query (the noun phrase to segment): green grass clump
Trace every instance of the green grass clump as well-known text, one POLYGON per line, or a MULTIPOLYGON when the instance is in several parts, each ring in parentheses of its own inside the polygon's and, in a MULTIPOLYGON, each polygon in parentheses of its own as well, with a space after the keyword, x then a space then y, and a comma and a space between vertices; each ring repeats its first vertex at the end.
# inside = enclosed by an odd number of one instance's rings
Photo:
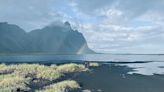
POLYGON ((10 66, 8 66, 4 64, 0 64, 0 74, 6 74, 14 72, 14 68, 13 68, 10 66))
POLYGON ((56 64, 52 64, 50 67, 50 68, 55 69, 57 69, 58 66, 56 64))
POLYGON ((86 71, 87 70, 84 65, 80 64, 76 64, 72 63, 70 64, 66 64, 58 66, 56 70, 63 73, 68 73, 77 72, 86 71))
POLYGON ((93 67, 97 67, 101 65, 99 63, 95 63, 91 62, 93 63, 89 63, 89 66, 93 67))
POLYGON ((55 64, 50 66, 49 66, 37 64, 12 64, 10 65, 0 64, 0 92, 18 92, 15 90, 21 89, 19 90, 25 91, 27 90, 28 92, 31 91, 40 89, 44 89, 37 92, 67 92, 70 90, 78 89, 80 88, 79 84, 75 81, 66 79, 71 79, 67 77, 67 75, 78 72, 86 71, 88 69, 82 64, 78 64, 70 63, 72 64, 56 65, 55 64), (59 80, 62 82, 58 82, 59 80), (60 80, 65 80, 63 81, 60 80))
POLYGON ((37 78, 46 79, 50 80, 50 81, 58 79, 62 77, 63 76, 65 76, 63 74, 54 70, 46 70, 44 71, 43 71, 37 74, 37 78))
POLYGON ((33 77, 42 72, 48 70, 52 70, 52 71, 54 70, 49 67, 44 65, 34 64, 22 64, 18 65, 15 65, 16 70, 15 68, 16 71, 14 72, 18 75, 22 76, 26 76, 33 75, 30 77, 33 77))
POLYGON ((7 66, 4 64, 0 64, 0 73, 1 73, 6 70, 7 70, 7 66))
POLYGON ((24 76, 28 77, 27 76, 29 77, 41 79, 46 79, 51 81, 59 78, 63 76, 63 74, 55 70, 55 67, 58 67, 54 65, 50 66, 48 66, 36 64, 19 64, 21 65, 17 65, 16 68, 15 74, 20 75, 18 76, 22 76, 26 77, 24 76))
POLYGON ((30 83, 29 82, 29 80, 19 76, 11 74, 12 75, 0 75, 0 92, 16 92, 16 91, 18 88, 22 90, 28 90, 31 88, 28 88, 26 84, 30 83))
POLYGON ((6 65, 4 64, 0 64, 0 70, 6 67, 6 65))
POLYGON ((45 87, 46 88, 37 92, 70 92, 71 90, 75 90, 80 88, 79 84, 75 81, 73 80, 64 80, 64 81, 56 83, 57 84, 53 84, 49 86, 45 87))

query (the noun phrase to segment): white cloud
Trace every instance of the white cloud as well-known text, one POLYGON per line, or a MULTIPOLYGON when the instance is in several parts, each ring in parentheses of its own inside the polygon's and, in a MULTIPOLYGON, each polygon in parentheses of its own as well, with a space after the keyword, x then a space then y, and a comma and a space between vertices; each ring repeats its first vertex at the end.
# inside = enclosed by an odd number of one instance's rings
POLYGON ((59 20, 66 21, 66 20, 70 21, 74 28, 78 30, 83 33, 90 47, 95 50, 99 52, 112 52, 110 53, 123 52, 127 53, 130 52, 139 53, 140 51, 144 51, 144 53, 148 53, 152 52, 161 53, 164 48, 164 42, 163 44, 164 36, 164 10, 164 0, 69 0, 71 1, 65 0, 27 0, 0 0, 0 21, 7 21, 11 23, 17 24, 25 29, 29 30, 42 27, 54 21, 59 20))
POLYGON ((2 21, 6 21, 10 23, 16 24, 20 26, 28 31, 32 30, 32 29, 44 27, 46 25, 54 21, 62 20, 61 21, 67 20, 71 20, 71 17, 67 15, 68 14, 62 12, 61 10, 57 10, 57 8, 61 8, 59 7, 55 7, 60 4, 60 2, 56 0, 0 0, 0 20, 2 21), (53 9, 54 7, 55 9, 53 9))

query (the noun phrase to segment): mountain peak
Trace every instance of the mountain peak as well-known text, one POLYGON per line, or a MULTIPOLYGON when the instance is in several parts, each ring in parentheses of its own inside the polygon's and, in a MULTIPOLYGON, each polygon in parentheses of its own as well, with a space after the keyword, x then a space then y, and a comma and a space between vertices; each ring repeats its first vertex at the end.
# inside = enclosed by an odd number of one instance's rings
POLYGON ((0 25, 4 24, 8 24, 8 22, 0 22, 0 25))
POLYGON ((71 30, 72 30, 71 24, 70 24, 67 20, 64 24, 66 28, 66 29, 71 30))
MULTIPOLYGON (((49 28, 53 30, 53 29, 60 29, 60 31, 67 32, 73 30, 70 23, 67 20, 66 22, 61 22, 61 21, 54 21, 54 22, 52 22, 51 24, 43 28, 44 29, 46 28, 46 29, 49 28)), ((59 30, 58 31, 59 31, 59 30)))
POLYGON ((7 22, 0 22, 0 30, 1 34, 4 33, 9 32, 7 33, 15 32, 15 33, 19 31, 19 32, 24 33, 25 31, 21 28, 18 26, 14 24, 10 24, 7 22))
POLYGON ((31 31, 32 32, 26 32, 18 26, 13 24, 4 23, 0 23, 3 25, 2 26, 0 24, 0 53, 45 53, 64 54, 77 54, 92 53, 94 52, 90 49, 89 48, 85 39, 81 33, 72 29, 70 24, 71 23, 67 22, 61 24, 61 22, 58 22, 53 25, 44 27, 44 28, 31 31))
POLYGON ((67 26, 71 26, 71 24, 67 21, 63 23, 65 24, 63 25, 67 26))

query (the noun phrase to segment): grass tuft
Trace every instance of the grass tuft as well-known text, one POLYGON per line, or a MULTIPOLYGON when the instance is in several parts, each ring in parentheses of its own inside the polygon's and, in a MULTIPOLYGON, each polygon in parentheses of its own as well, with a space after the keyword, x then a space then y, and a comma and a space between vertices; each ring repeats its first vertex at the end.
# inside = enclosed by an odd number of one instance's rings
POLYGON ((99 67, 101 65, 99 63, 95 63, 91 62, 93 63, 89 63, 89 66, 92 67, 99 67))
POLYGON ((45 87, 46 88, 37 92, 70 92, 71 90, 75 90, 80 88, 79 84, 75 81, 73 80, 64 80, 64 81, 56 83, 57 84, 53 84, 49 86, 45 87))
POLYGON ((0 92, 15 92, 18 88, 24 90, 28 90, 31 89, 27 87, 28 82, 29 84, 29 79, 26 79, 22 77, 15 75, 11 74, 13 75, 0 75, 0 92))
POLYGON ((37 90, 40 92, 70 92, 70 90, 75 90, 80 88, 79 84, 75 81, 66 79, 71 79, 67 77, 67 74, 70 78, 69 73, 71 76, 74 72, 76 75, 76 73, 88 70, 83 64, 78 64, 70 63, 72 64, 56 65, 54 64, 50 66, 43 65, 37 64, 12 64, 10 65, 0 64, 0 92, 17 92, 18 88, 19 89, 22 91, 27 91, 27 92, 31 91, 35 91, 37 90), (44 89, 42 90, 38 90, 39 89, 44 89), (58 81, 60 80, 61 82, 58 81))
POLYGON ((46 70, 44 71, 43 71, 37 74, 37 78, 46 79, 50 80, 50 81, 58 79, 62 77, 63 76, 65 75, 61 73, 54 70, 55 71, 51 70, 46 70))
POLYGON ((86 71, 87 70, 84 65, 80 64, 76 64, 72 63, 70 64, 66 64, 58 66, 56 70, 63 73, 68 73, 79 72, 86 71))

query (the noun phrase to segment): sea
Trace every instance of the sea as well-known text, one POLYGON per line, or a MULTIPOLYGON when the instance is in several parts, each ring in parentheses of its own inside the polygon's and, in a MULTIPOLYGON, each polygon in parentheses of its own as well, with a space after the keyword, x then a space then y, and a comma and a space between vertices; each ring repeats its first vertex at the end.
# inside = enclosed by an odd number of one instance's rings
POLYGON ((4 55, 0 55, 0 62, 44 62, 57 63, 61 63, 71 61, 83 62, 84 61, 96 61, 101 63, 102 62, 153 62, 151 61, 160 62, 164 62, 164 54, 90 54, 74 55, 64 55, 48 54, 8 54, 10 55, 6 54, 2 54, 4 55))

